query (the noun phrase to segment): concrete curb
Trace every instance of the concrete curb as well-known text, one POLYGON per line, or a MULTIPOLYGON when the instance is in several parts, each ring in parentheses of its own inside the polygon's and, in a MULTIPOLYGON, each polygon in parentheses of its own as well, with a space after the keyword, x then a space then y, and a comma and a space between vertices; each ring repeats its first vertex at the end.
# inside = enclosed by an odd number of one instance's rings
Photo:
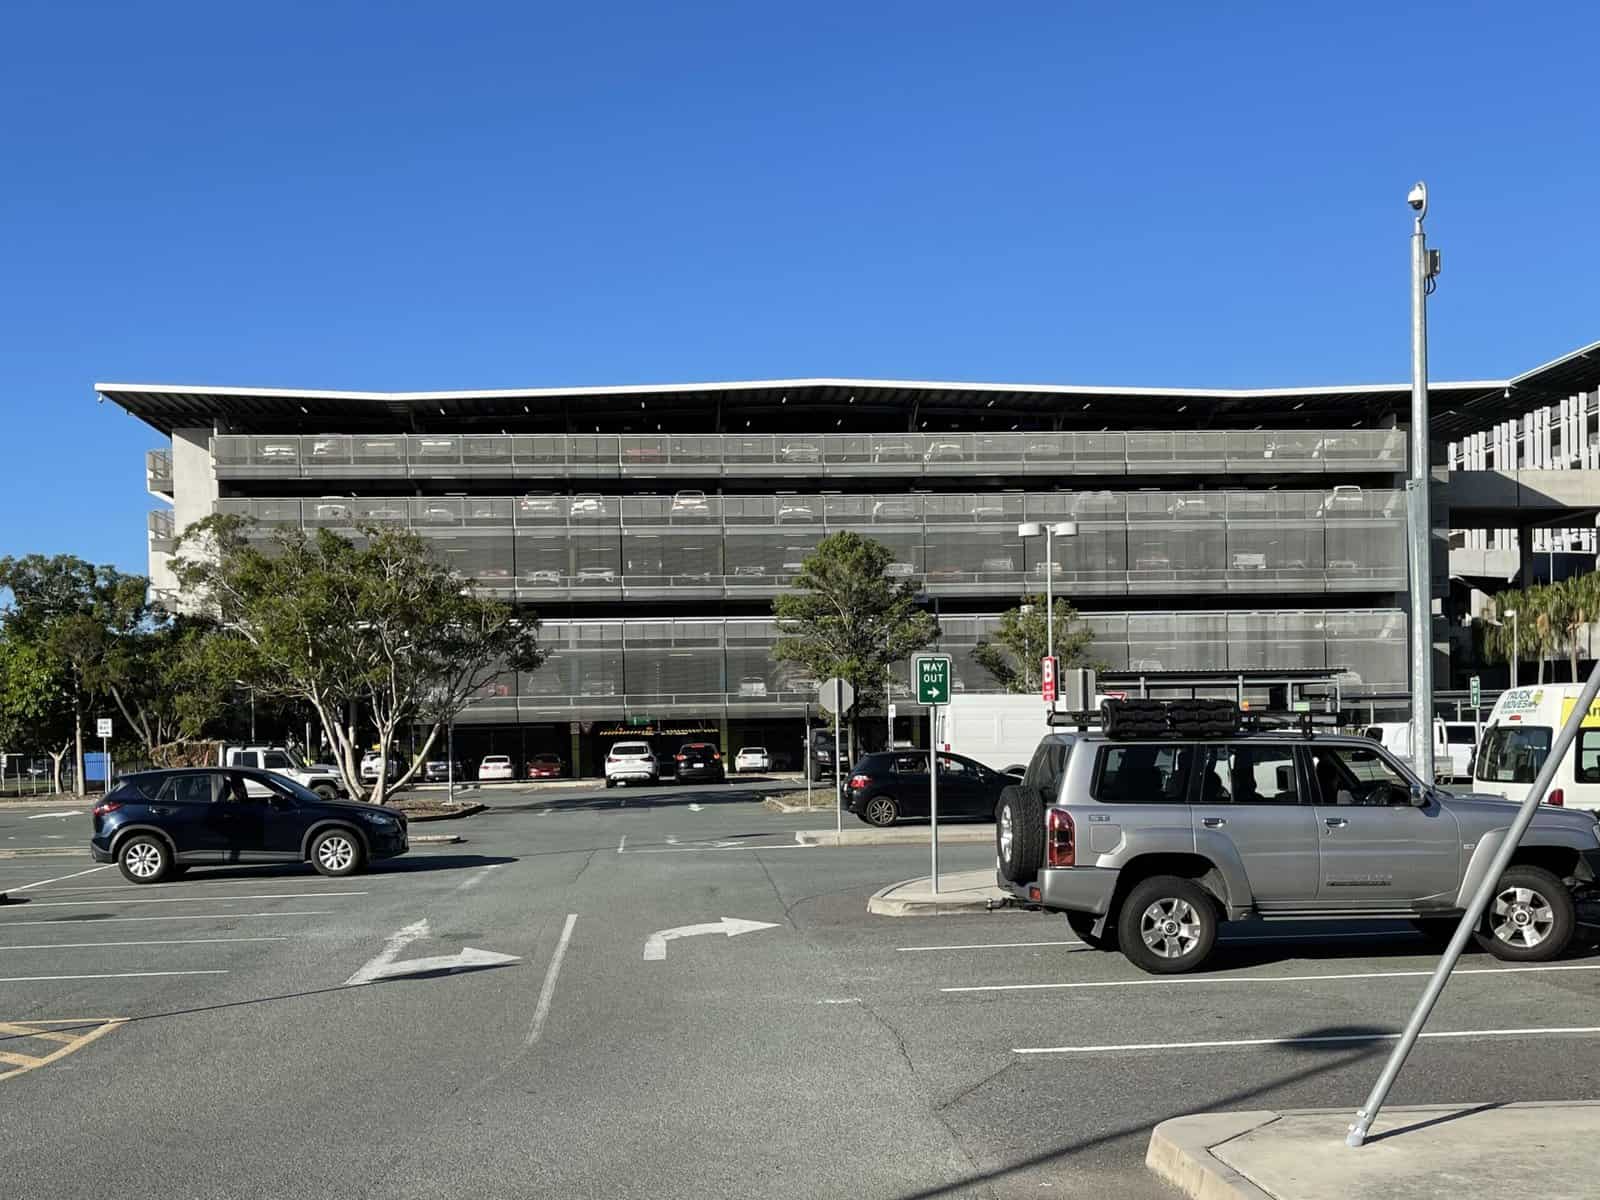
POLYGON ((455 844, 465 841, 460 835, 450 834, 437 834, 435 835, 423 835, 409 838, 409 845, 428 844, 455 844))
POLYGON ((762 808, 771 813, 832 813, 834 806, 811 805, 809 809, 804 805, 789 805, 772 797, 766 797, 762 802, 762 808))
MULTIPOLYGON (((889 845, 924 846, 929 845, 930 833, 927 826, 883 829, 868 827, 837 832, 833 830, 796 830, 795 839, 802 845, 843 847, 889 845)), ((989 843, 993 841, 994 833, 991 825, 957 825, 948 827, 940 826, 940 845, 989 843)))
POLYGON ((87 852, 82 846, 72 847, 24 848, 0 850, 0 859, 7 859, 60 856, 68 856, 87 857, 87 852))
POLYGON ((965 913, 988 912, 987 898, 973 898, 954 896, 941 896, 936 899, 901 899, 892 897, 889 893, 911 881, 904 881, 881 889, 869 899, 868 910, 870 914, 892 917, 901 917, 931 915, 951 915, 965 913))
POLYGON ((412 824, 437 821, 454 820, 470 816, 480 812, 487 811, 490 806, 480 803, 462 806, 458 811, 443 813, 412 816, 407 816, 408 823, 412 824))
POLYGON ((1195 1200, 1275 1200, 1270 1193, 1263 1191, 1211 1153, 1212 1148, 1279 1120, 1280 1113, 1272 1111, 1201 1114, 1170 1119, 1157 1125, 1152 1133, 1145 1160, 1147 1167, 1160 1178, 1195 1200))

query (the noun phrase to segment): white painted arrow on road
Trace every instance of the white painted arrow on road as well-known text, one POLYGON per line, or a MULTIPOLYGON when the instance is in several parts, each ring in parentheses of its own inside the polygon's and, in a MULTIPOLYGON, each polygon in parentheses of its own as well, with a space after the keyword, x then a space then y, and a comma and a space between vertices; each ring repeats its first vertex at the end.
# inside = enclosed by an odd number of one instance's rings
POLYGON ((723 933, 730 937, 767 928, 777 927, 775 923, 762 922, 724 917, 718 922, 690 925, 659 931, 649 937, 644 945, 643 956, 644 961, 660 961, 666 958, 666 943, 671 940, 708 934, 723 933))
POLYGON ((519 961, 518 956, 466 947, 456 954, 400 961, 396 961, 400 952, 408 945, 430 934, 427 918, 399 930, 387 939, 384 949, 345 981, 345 986, 359 986, 379 979, 429 973, 451 972, 498 965, 519 961))

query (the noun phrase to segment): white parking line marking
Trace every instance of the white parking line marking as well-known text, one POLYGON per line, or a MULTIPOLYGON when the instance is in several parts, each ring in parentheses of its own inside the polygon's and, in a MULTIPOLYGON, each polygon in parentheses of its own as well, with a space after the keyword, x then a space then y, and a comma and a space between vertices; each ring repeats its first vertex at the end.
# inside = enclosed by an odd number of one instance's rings
POLYGON ((1085 943, 1075 941, 1032 941, 1000 943, 897 947, 897 952, 951 951, 1002 948, 1074 946, 1081 946, 1085 943))
POLYGON ((31 901, 30 908, 73 906, 88 906, 106 904, 206 903, 269 899, 321 898, 368 895, 366 891, 345 891, 341 892, 313 892, 225 895, 212 894, 203 896, 172 898, 120 899, 109 898, 85 899, 66 901, 31 901))
POLYGON ((95 948, 138 947, 160 945, 180 945, 226 943, 271 942, 290 940, 284 936, 259 936, 255 937, 237 937, 181 939, 135 940, 123 941, 0 945, 0 952, 24 950, 52 950, 72 948, 95 948))
POLYGON ((65 810, 65 811, 45 813, 31 814, 26 818, 30 820, 50 818, 60 818, 78 815, 81 815, 83 810, 65 810))
POLYGON ((195 920, 293 917, 315 915, 333 915, 333 910, 289 910, 279 912, 191 914, 164 916, 136 917, 108 917, 92 915, 78 916, 64 916, 46 920, 30 921, 0 920, 0 927, 77 924, 82 923, 122 923, 164 921, 188 921, 195 920))
MULTIPOLYGON (((1389 978, 1428 977, 1434 970, 1415 970, 1270 976, 1229 976, 1217 975, 1116 980, 946 987, 939 989, 946 993, 1101 988, 1136 986, 1216 984, 1263 984, 1389 978)), ((1456 969, 1452 976, 1548 972, 1575 972, 1600 970, 1600 964, 1578 964, 1574 965, 1536 965, 1509 967, 1456 969)))
POLYGON ((13 977, 0 977, 0 983, 79 980, 203 975, 217 975, 230 973, 226 970, 190 970, 188 971, 163 971, 35 976, 13 977))
POLYGON ((697 813, 703 811, 703 806, 697 803, 690 803, 688 806, 689 811, 697 813))
MULTIPOLYGON (((1398 1033, 1372 1033, 1368 1034, 1297 1036, 1270 1038, 1160 1043, 1144 1043, 1026 1048, 1013 1048, 1012 1053, 1030 1055, 1103 1053, 1148 1050, 1175 1050, 1323 1044, 1355 1044, 1398 1040, 1402 1035, 1398 1033)), ((1600 1026, 1590 1027, 1542 1027, 1423 1032, 1419 1036, 1424 1039, 1452 1039, 1554 1035, 1587 1035, 1600 1034, 1600 1026)))
POLYGON ((34 882, 9 889, 13 891, 21 891, 54 883, 109 869, 112 864, 106 864, 67 875, 34 882))
POLYGON ((624 853, 627 834, 623 834, 620 838, 616 853, 620 854, 624 853))
POLYGON ((345 981, 345 987, 357 986, 370 982, 381 974, 384 967, 396 959, 401 951, 411 943, 430 935, 429 921, 424 918, 398 930, 386 938, 384 948, 369 960, 345 981))
POLYGON ((540 1036, 551 1006, 557 979, 578 915, 569 912, 542 985, 531 1025, 525 1041, 525 1046, 530 1047, 536 1043, 540 1036))
POLYGON ((460 883, 455 890, 460 891, 470 890, 484 879, 490 872, 505 864, 495 863, 486 866, 460 883))

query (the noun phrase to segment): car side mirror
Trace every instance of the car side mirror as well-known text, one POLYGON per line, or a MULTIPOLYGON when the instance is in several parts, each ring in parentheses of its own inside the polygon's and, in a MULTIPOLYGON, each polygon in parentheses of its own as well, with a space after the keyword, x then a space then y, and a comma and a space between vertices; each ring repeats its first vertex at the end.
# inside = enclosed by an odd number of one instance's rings
POLYGON ((1426 807, 1430 798, 1430 791, 1418 783, 1411 783, 1409 791, 1409 801, 1412 806, 1418 808, 1426 807))

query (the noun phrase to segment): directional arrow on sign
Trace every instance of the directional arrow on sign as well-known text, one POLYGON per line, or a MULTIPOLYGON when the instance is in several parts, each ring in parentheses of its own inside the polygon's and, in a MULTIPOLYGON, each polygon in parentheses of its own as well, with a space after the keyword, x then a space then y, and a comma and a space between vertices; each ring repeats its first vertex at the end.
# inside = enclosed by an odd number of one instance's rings
POLYGON ((664 961, 667 952, 666 943, 671 940, 709 934, 723 933, 730 937, 763 929, 776 927, 776 923, 761 922, 724 917, 719 922, 689 925, 655 932, 645 941, 642 958, 646 961, 664 961))
POLYGON ((520 960, 518 956, 466 947, 456 954, 397 961, 398 955, 406 945, 430 935, 428 920, 423 919, 399 930, 388 938, 383 950, 345 981, 345 986, 356 986, 387 978, 436 973, 447 973, 508 964, 520 960))

